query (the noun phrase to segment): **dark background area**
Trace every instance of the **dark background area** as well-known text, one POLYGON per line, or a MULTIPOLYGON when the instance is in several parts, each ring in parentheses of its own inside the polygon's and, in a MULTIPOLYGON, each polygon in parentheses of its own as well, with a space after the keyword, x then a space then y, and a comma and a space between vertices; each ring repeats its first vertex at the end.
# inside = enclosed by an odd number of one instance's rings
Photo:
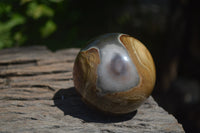
POLYGON ((46 45, 49 49, 54 50, 75 47, 81 47, 86 44, 89 40, 97 36, 105 33, 116 32, 125 33, 135 37, 145 44, 152 54, 155 61, 157 72, 157 80, 153 96, 159 104, 161 106, 170 113, 174 115, 183 126, 186 132, 200 132, 200 59, 200 10, 197 0, 116 0, 100 0, 96 1, 92 0, 38 0, 33 1, 29 0, 0 0, 0 49, 11 47, 15 47, 33 45, 46 45))

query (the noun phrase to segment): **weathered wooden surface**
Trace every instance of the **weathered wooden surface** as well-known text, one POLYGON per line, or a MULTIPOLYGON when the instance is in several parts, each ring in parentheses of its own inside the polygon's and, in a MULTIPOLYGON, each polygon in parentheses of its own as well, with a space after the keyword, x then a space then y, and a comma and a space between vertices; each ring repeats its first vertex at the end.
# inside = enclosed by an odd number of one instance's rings
POLYGON ((75 91, 73 85, 72 73, 73 63, 76 55, 79 50, 77 49, 68 49, 55 52, 51 52, 44 47, 30 47, 26 48, 18 48, 1 50, 0 53, 0 133, 15 132, 15 133, 28 132, 69 132, 78 133, 82 132, 84 133, 88 132, 95 133, 138 133, 143 132, 156 133, 154 132, 180 133, 184 132, 182 127, 174 117, 158 106, 151 96, 137 111, 127 115, 117 117, 111 116, 106 116, 88 108, 85 104, 83 104, 79 96, 75 91))

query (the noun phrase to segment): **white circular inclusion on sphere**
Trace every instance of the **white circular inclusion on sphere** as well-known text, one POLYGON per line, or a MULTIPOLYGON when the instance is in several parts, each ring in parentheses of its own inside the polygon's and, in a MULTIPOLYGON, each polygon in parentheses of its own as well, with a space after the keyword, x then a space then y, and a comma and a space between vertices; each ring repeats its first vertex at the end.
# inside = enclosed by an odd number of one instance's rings
POLYGON ((100 57, 100 64, 98 65, 97 72, 97 89, 99 89, 101 95, 102 94, 118 92, 126 91, 138 85, 139 83, 139 76, 137 70, 128 53, 126 49, 123 45, 119 38, 121 34, 112 33, 114 34, 107 34, 98 38, 90 44, 88 48, 86 49, 94 48, 98 49, 100 57))

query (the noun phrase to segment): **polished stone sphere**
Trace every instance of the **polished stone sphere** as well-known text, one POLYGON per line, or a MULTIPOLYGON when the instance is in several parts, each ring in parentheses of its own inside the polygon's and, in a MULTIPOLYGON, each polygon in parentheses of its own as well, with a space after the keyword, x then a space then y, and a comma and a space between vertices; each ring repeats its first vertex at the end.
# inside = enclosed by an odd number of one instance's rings
POLYGON ((77 91, 82 97, 83 101, 88 104, 106 113, 117 114, 124 114, 129 113, 136 110, 150 95, 154 87, 156 77, 155 71, 155 67, 154 62, 150 53, 147 49, 141 42, 134 38, 130 36, 125 34, 115 33, 110 33, 98 37, 91 41, 90 41, 88 45, 79 52, 76 58, 74 65, 73 74, 74 84, 77 91))

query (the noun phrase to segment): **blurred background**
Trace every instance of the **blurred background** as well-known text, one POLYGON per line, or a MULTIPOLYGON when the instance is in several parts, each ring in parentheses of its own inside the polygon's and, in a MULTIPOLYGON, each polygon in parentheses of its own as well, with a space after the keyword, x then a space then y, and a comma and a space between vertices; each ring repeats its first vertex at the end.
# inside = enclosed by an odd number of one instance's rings
POLYGON ((157 81, 153 96, 160 106, 161 106, 170 113, 174 115, 183 126, 186 132, 200 132, 200 57, 200 9, 197 0, 111 0, 28 0, 0 0, 0 49, 12 47, 16 47, 34 45, 44 45, 53 51, 66 48, 75 47, 80 48, 92 38, 105 33, 114 32, 119 32, 128 34, 135 37, 145 44, 151 52, 156 64, 157 72, 157 81))

